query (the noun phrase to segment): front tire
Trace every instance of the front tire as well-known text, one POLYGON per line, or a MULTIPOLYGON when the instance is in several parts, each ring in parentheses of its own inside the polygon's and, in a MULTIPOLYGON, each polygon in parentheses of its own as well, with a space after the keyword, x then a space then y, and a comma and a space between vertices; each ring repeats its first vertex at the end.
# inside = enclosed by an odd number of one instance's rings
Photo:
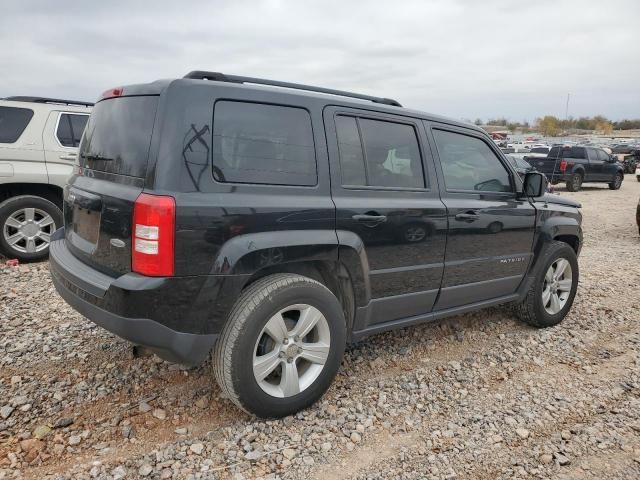
POLYGON ((282 417, 293 414, 311 405, 321 397, 331 384, 341 363, 346 341, 346 325, 341 305, 335 296, 322 284, 304 276, 292 274, 274 274, 258 280, 244 291, 235 304, 212 354, 213 367, 216 378, 226 396, 240 408, 259 417, 282 417))
POLYGON ((16 258, 23 262, 42 260, 48 256, 49 250, 50 237, 62 224, 62 212, 55 204, 39 196, 23 195, 7 199, 0 204, 0 251, 10 258, 16 258))
POLYGON ((576 294, 579 276, 579 269, 575 251, 567 244, 563 242, 553 241, 548 247, 540 260, 540 267, 531 286, 524 299, 514 306, 515 314, 524 322, 538 328, 549 327, 559 324, 565 317, 570 310, 576 294))
POLYGON ((582 174, 578 173, 574 173, 571 177, 566 183, 567 190, 570 192, 578 192, 580 189, 583 182, 583 179, 582 174))
POLYGON ((612 182, 608 184, 610 190, 617 190, 621 187, 623 179, 623 174, 621 173, 617 173, 612 182))

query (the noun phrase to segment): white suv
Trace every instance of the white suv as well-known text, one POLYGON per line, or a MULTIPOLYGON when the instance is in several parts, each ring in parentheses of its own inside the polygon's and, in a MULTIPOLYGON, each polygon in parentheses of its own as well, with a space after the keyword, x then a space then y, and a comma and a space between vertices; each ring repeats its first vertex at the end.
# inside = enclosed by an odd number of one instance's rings
POLYGON ((77 158, 78 146, 93 104, 89 103, 38 97, 10 97, 0 100, 0 253, 24 261, 38 260, 47 256, 50 236, 62 223, 62 208, 63 188, 77 158))

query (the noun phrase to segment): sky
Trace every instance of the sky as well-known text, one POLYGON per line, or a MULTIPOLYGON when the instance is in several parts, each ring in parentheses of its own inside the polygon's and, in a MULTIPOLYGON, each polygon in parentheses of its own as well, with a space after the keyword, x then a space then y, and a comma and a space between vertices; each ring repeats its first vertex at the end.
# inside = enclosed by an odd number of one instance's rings
POLYGON ((532 120, 548 113, 564 119, 567 97, 570 93, 568 114, 574 117, 602 114, 614 120, 640 117, 640 0, 499 0, 293 1, 280 0, 138 1, 4 0, 0 17, 0 97, 15 95, 47 96, 93 101, 107 88, 165 78, 177 78, 197 69, 295 82, 394 98, 407 107, 460 119, 505 117, 513 121, 532 120))

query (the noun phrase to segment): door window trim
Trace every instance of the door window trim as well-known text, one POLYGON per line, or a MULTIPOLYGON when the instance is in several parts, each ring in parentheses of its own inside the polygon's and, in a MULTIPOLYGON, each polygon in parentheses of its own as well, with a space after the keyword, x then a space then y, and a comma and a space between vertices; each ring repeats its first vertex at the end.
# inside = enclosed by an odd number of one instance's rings
POLYGON ((452 127, 448 125, 429 121, 425 121, 425 127, 430 131, 438 158, 439 167, 442 174, 442 180, 444 191, 448 193, 461 194, 488 195, 506 197, 513 197, 517 194, 517 190, 514 176, 515 172, 507 160, 502 157, 501 152, 499 153, 482 134, 468 129, 452 127), (466 136, 482 141, 492 151, 506 171, 510 181, 511 191, 507 192, 459 189, 451 189, 447 188, 442 167, 442 161, 433 130, 438 130, 466 136))
POLYGON ((54 129, 54 137, 56 141, 61 148, 70 149, 77 149, 80 147, 71 147, 63 145, 60 140, 58 136, 58 129, 59 125, 62 115, 76 115, 89 117, 91 114, 76 112, 72 112, 60 111, 57 118, 54 129))
MULTIPOLYGON (((357 191, 390 191, 413 192, 431 192, 431 183, 425 167, 426 158, 419 131, 419 123, 422 119, 404 118, 406 117, 399 118, 382 114, 376 114, 377 112, 354 110, 343 108, 334 108, 332 118, 333 126, 336 137, 336 143, 338 154, 338 164, 342 169, 336 121, 336 116, 347 116, 355 119, 360 141, 363 157, 365 172, 365 177, 368 182, 368 170, 366 158, 366 151, 363 137, 358 119, 367 119, 375 121, 381 121, 409 126, 413 128, 419 151, 424 187, 395 187, 368 185, 345 185, 340 183, 340 187, 346 190, 357 191)), ((342 173, 340 170, 340 179, 342 173)))

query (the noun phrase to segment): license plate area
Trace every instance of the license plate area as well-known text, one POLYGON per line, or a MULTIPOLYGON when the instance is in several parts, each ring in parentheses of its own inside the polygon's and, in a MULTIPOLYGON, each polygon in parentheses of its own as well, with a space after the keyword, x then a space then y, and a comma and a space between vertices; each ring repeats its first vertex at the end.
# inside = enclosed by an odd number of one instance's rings
POLYGON ((100 219, 101 215, 99 211, 93 211, 74 204, 73 211, 73 231, 82 239, 94 245, 96 245, 98 241, 100 228, 100 219))

